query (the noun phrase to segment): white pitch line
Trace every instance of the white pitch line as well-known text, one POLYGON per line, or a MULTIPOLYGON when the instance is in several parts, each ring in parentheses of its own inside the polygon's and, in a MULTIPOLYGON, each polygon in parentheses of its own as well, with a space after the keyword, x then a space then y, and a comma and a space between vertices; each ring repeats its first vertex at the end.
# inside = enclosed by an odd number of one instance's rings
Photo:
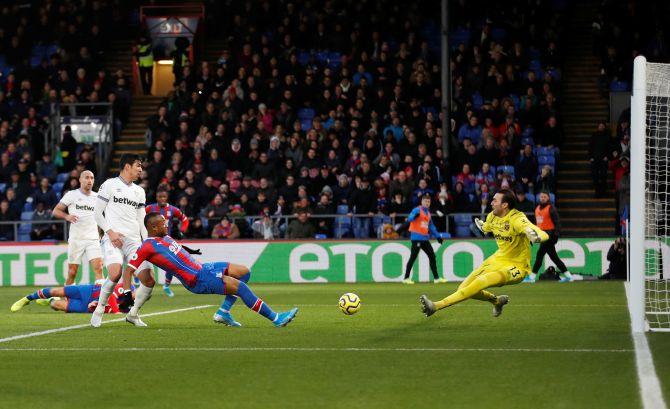
MULTIPOLYGON (((85 324, 82 324, 52 329, 48 330, 17 335, 4 338, 0 338, 0 343, 10 342, 16 340, 63 332, 75 329, 90 327, 90 322, 85 324)), ((215 305, 202 305, 193 307, 158 312, 140 315, 143 317, 147 317, 163 315, 211 307, 215 305)), ((104 321, 103 324, 119 322, 125 321, 125 317, 104 321)))
MULTIPOLYGON (((660 385, 660 382, 655 370, 653 359, 645 333, 638 333, 632 332, 632 326, 631 329, 634 346, 636 367, 643 409, 666 409, 667 406, 664 400, 660 385)), ((626 296, 629 297, 629 283, 625 282, 625 288, 626 296)))
POLYGON ((21 351, 34 352, 38 351, 59 352, 76 352, 80 351, 97 352, 210 352, 261 352, 265 351, 274 352, 323 352, 327 351, 344 352, 520 352, 525 353, 529 352, 542 353, 632 353, 634 349, 609 349, 567 348, 390 348, 326 347, 231 347, 227 348, 217 347, 156 347, 148 348, 140 347, 104 348, 89 347, 91 348, 0 348, 0 352, 5 351, 16 352, 21 351))
MULTIPOLYGON (((540 307, 557 308, 625 308, 628 306, 624 304, 609 304, 605 305, 601 304, 508 304, 505 308, 515 307, 520 308, 536 308, 540 307)), ((337 306, 337 302, 332 304, 275 304, 275 306, 282 307, 332 307, 337 306)), ((362 302, 363 306, 376 307, 415 307, 419 306, 419 303, 407 304, 375 304, 362 302)), ((490 308, 490 304, 486 303, 476 303, 466 304, 461 303, 452 307, 461 308, 482 308, 480 307, 490 308)))

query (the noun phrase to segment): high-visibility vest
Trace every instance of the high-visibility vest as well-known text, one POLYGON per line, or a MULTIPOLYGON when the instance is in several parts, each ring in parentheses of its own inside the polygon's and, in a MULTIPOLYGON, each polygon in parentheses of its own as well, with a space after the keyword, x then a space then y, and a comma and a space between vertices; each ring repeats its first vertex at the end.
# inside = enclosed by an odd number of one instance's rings
POLYGON ((540 204, 535 208, 536 226, 545 231, 550 230, 555 230, 555 225, 551 217, 550 212, 551 205, 547 205, 542 208, 540 204))
POLYGON ((425 235, 429 234, 429 227, 431 219, 430 212, 424 212, 423 208, 419 206, 419 214, 414 220, 410 222, 409 231, 412 232, 425 235))
POLYGON ((151 51, 151 44, 144 45, 139 45, 138 49, 138 53, 140 54, 138 62, 140 67, 153 67, 154 60, 153 55, 151 51), (145 53, 147 55, 141 55, 145 53))

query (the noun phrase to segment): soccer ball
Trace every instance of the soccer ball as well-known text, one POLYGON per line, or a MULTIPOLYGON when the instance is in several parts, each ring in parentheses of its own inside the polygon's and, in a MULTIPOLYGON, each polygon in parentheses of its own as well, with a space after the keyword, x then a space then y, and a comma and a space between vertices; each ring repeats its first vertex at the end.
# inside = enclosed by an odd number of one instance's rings
POLYGON ((339 307, 344 314, 348 315, 352 315, 359 311, 361 304, 360 298, 356 294, 352 293, 345 293, 340 297, 339 302, 339 307))

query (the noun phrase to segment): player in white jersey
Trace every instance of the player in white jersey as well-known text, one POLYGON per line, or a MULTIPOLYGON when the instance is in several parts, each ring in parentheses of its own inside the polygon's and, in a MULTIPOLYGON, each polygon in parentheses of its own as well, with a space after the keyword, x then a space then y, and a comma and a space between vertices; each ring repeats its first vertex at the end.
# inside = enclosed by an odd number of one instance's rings
POLYGON ((52 212, 55 217, 71 222, 68 238, 68 275, 64 285, 74 285, 79 266, 84 258, 89 261, 94 271, 96 281, 103 279, 102 268, 103 263, 98 228, 94 216, 94 209, 98 194, 92 190, 94 183, 94 174, 87 170, 82 172, 79 178, 80 188, 75 190, 68 191, 61 199, 52 212))
MULTIPOLYGON (((108 277, 101 289, 98 305, 91 318, 91 325, 98 328, 101 324, 105 306, 109 297, 122 275, 122 265, 129 262, 147 235, 146 228, 144 224, 146 195, 143 189, 134 183, 139 177, 142 171, 141 161, 138 155, 124 153, 119 162, 120 173, 118 177, 107 179, 99 189, 95 209, 95 220, 104 233, 102 244, 104 262, 108 272, 108 277)), ((150 298, 155 282, 149 262, 143 262, 135 272, 141 283, 135 294, 135 303, 126 317, 126 321, 137 326, 146 326, 140 318, 138 312, 142 305, 150 298)), ((130 287, 132 276, 123 274, 123 288, 127 292, 121 303, 131 300, 130 287)))

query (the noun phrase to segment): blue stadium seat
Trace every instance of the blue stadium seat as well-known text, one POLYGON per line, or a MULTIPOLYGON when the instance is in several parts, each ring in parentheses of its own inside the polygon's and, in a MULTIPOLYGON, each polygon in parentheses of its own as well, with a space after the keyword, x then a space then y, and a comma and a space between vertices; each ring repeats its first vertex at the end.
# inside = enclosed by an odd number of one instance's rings
POLYGON ((33 215, 33 211, 24 211, 26 210, 22 211, 20 216, 20 220, 24 221, 28 221, 32 220, 33 215))
POLYGON ((335 238, 350 237, 352 225, 352 221, 350 217, 344 216, 335 218, 334 230, 334 234, 335 238))
POLYGON ((69 173, 59 173, 56 178, 56 182, 61 183, 65 183, 69 178, 69 173))
POLYGON ((464 225, 469 226, 472 222, 472 217, 470 214, 466 214, 456 213, 457 214, 453 214, 455 224, 458 226, 460 225, 464 225))
POLYGON ((55 192, 61 192, 63 188, 64 184, 63 182, 57 182, 52 185, 54 186, 52 186, 55 192))
POLYGON ((23 208, 23 212, 30 212, 32 216, 33 209, 34 210, 32 201, 26 201, 24 204, 23 208))
POLYGON ((348 205, 344 204, 341 204, 337 206, 336 210, 336 214, 346 214, 349 212, 349 208, 348 205))
POLYGON ((539 156, 555 156, 555 152, 556 150, 555 148, 543 147, 538 147, 536 153, 539 156))
POLYGON ((3 193, 4 195, 7 186, 8 185, 4 183, 0 183, 0 193, 3 193))
POLYGON ((538 157, 538 165, 541 167, 545 165, 549 165, 553 167, 555 166, 556 160, 554 156, 552 154, 551 156, 545 155, 541 155, 539 156, 538 157))
POLYGON ((297 59, 299 64, 304 66, 308 63, 310 58, 310 54, 308 52, 304 51, 299 51, 297 54, 297 59))
POLYGON ((317 239, 322 240, 327 238, 328 237, 324 234, 316 234, 314 238, 317 239))
POLYGON ((629 90, 629 83, 625 81, 612 81, 610 85, 610 90, 613 92, 624 92, 629 90))
POLYGON ((528 145, 535 146, 535 143, 533 138, 531 137, 523 137, 521 140, 521 145, 523 146, 528 145))
POLYGON ((492 28, 491 33, 492 38, 497 42, 502 42, 507 36, 507 32, 505 29, 501 28, 492 28))
POLYGON ((301 126, 301 130, 304 131, 308 131, 312 129, 312 120, 310 119, 302 119, 304 120, 300 120, 301 126))
POLYGON ((497 170, 499 171, 497 172, 507 173, 511 175, 509 176, 515 177, 515 170, 514 166, 506 165, 504 166, 499 166, 497 170))
POLYGON ((467 237, 471 237, 471 231, 469 227, 470 226, 457 226, 455 230, 455 236, 458 237, 462 238, 467 237))

